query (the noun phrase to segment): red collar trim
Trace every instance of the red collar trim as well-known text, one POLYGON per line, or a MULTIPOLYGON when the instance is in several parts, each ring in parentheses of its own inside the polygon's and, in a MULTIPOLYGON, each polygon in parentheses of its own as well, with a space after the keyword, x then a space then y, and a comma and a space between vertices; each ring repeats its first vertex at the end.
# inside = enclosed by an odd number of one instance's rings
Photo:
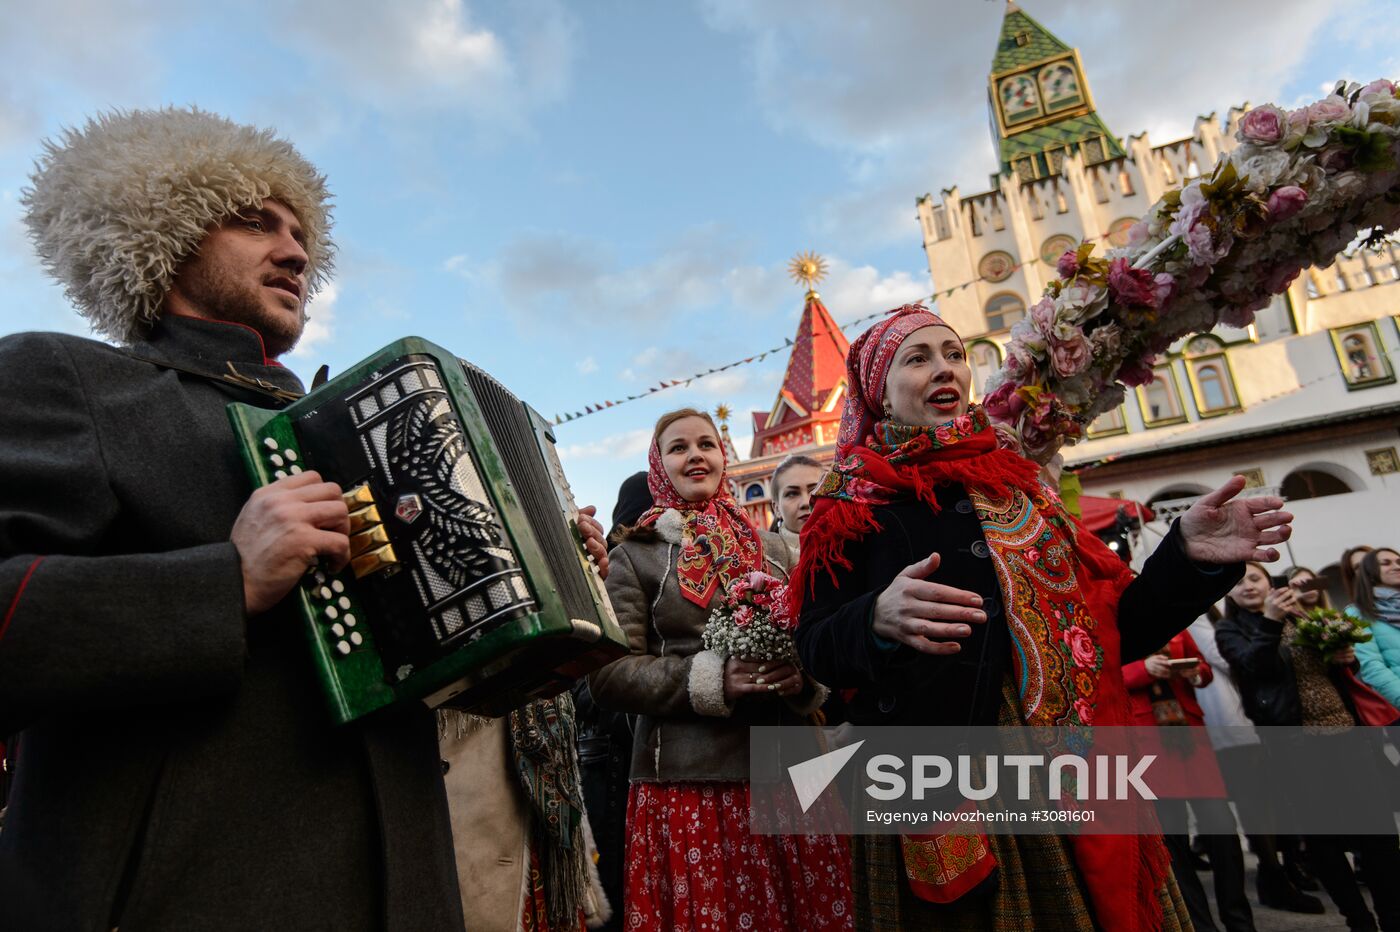
POLYGON ((260 351, 263 358, 262 365, 282 367, 280 362, 267 356, 265 343, 261 334, 253 328, 245 324, 211 317, 204 317, 171 311, 171 316, 179 316, 194 320, 198 320, 240 328, 251 334, 257 339, 260 351))

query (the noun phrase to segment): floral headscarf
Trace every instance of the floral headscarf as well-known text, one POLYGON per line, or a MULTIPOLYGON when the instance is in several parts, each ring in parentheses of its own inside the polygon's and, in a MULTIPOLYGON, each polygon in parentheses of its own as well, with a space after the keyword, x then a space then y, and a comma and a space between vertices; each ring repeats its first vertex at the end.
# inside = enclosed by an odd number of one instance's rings
POLYGON ((677 511, 683 520, 681 557, 676 565, 681 596, 703 608, 707 607, 716 591, 726 589, 733 580, 763 567, 763 551, 758 532, 734 499, 723 472, 715 494, 703 502, 691 502, 684 499, 673 485, 662 460, 658 437, 651 444, 648 461, 648 485, 655 505, 638 520, 638 527, 652 525, 669 510, 677 511))
POLYGON ((896 352, 905 339, 916 330, 930 326, 948 326, 946 322, 922 305, 905 305, 891 312, 891 316, 867 330, 851 344, 847 358, 847 393, 837 443, 837 458, 847 456, 854 447, 862 445, 871 434, 875 423, 883 418, 885 384, 896 352))

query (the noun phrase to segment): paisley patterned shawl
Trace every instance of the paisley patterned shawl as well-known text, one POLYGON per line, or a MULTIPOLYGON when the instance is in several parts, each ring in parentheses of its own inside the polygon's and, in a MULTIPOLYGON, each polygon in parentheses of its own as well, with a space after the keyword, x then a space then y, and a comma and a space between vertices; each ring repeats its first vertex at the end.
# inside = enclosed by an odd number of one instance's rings
POLYGON ((681 497, 666 472, 661 456, 658 437, 651 445, 648 462, 648 484, 654 504, 637 522, 638 528, 651 525, 670 509, 681 514, 683 524, 681 553, 677 565, 679 587, 683 597, 701 607, 707 607, 715 591, 724 591, 732 581, 749 572, 763 568, 762 544, 756 529, 734 500, 724 474, 715 495, 703 502, 690 502, 681 497))
MULTIPOLYGON (((1129 722, 1116 618, 1118 601, 1133 576, 1115 554, 1067 515, 1055 494, 1038 481, 1039 467, 1004 446, 981 406, 972 405, 968 413, 936 427, 912 427, 881 420, 880 397, 898 343, 887 347, 892 332, 898 340, 930 322, 922 309, 902 309, 853 343, 847 369, 852 386, 843 422, 837 462, 816 492, 817 503, 802 535, 801 555, 793 588, 796 611, 819 573, 851 565, 844 554, 847 544, 879 529, 872 510, 877 505, 909 499, 923 501, 937 514, 936 486, 954 481, 965 488, 979 520, 999 584, 1013 646, 1013 671, 1024 724, 1085 729, 1094 725, 1123 725, 1129 722), (881 346, 868 367, 862 363, 871 335, 881 346), (859 397, 863 410, 853 413, 850 402, 859 397)), ((1165 849, 1157 836, 1073 836, 1074 856, 1099 925, 1110 929, 1145 930, 1158 927, 1161 906, 1156 893, 1169 870, 1165 849)), ((916 894, 941 902, 966 892, 989 873, 987 862, 965 859, 958 871, 941 862, 937 870, 908 877, 916 894)), ((915 841, 926 853, 970 850, 925 836, 910 836, 904 847, 915 841)))

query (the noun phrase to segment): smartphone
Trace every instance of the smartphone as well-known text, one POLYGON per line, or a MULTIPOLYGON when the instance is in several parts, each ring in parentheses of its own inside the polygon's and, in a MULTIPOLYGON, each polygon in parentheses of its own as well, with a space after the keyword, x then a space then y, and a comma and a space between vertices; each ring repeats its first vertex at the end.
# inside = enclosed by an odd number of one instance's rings
POLYGON ((1328 586, 1328 579, 1325 577, 1313 577, 1313 578, 1300 581, 1296 583, 1289 583, 1295 590, 1303 592, 1308 592, 1325 590, 1328 586))
POLYGON ((1200 663, 1199 658, 1181 658, 1177 659, 1169 659, 1166 661, 1169 668, 1173 670, 1179 670, 1192 669, 1198 667, 1200 663))

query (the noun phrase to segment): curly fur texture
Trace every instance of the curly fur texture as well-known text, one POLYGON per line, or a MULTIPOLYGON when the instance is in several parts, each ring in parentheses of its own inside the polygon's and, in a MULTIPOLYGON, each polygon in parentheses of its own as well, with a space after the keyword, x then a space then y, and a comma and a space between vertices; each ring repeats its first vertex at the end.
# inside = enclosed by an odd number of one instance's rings
POLYGON ((63 285, 67 294, 97 332, 124 342, 136 341, 156 318, 181 261, 196 250, 210 228, 237 211, 276 198, 295 213, 303 228, 309 262, 306 274, 311 295, 329 280, 333 265, 330 200, 324 177, 287 142, 267 130, 244 126, 198 108, 169 108, 157 110, 115 111, 91 118, 81 130, 67 128, 59 141, 47 141, 22 198, 29 230, 45 268, 63 285))

